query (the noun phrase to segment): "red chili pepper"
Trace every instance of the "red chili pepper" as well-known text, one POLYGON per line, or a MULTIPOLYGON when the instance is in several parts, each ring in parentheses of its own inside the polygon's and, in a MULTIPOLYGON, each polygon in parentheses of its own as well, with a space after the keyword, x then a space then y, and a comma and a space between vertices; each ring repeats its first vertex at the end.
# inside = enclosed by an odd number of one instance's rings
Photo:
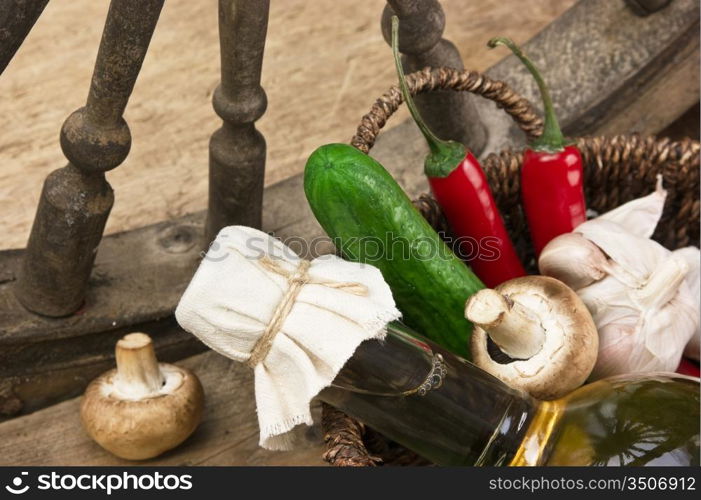
POLYGON ((543 99, 545 120, 542 136, 529 144, 524 153, 521 175, 521 186, 522 202, 537 257, 549 241, 562 234, 570 232, 586 220, 586 205, 584 196, 582 158, 579 150, 573 145, 565 140, 558 123, 549 92, 540 74, 533 64, 522 52, 514 42, 507 38, 498 37, 489 41, 488 45, 493 48, 498 45, 505 45, 523 62, 536 81, 543 99))
POLYGON ((431 150, 425 161, 425 172, 434 195, 444 214, 462 257, 467 257, 474 272, 488 287, 493 287, 503 282, 526 274, 507 232, 484 173, 478 161, 465 146, 454 141, 444 141, 436 137, 423 121, 411 97, 406 83, 398 49, 398 21, 395 16, 392 21, 392 45, 401 91, 413 118, 426 139, 431 150))

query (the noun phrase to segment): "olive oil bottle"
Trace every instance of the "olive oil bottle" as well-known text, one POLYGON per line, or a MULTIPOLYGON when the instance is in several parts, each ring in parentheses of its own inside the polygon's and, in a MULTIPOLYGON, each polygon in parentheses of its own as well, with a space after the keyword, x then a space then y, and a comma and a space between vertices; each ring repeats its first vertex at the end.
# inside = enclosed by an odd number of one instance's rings
POLYGON ((440 465, 699 465, 699 379, 671 374, 650 374, 615 377, 586 385, 563 399, 552 401, 538 401, 523 393, 512 389, 474 365, 411 333, 401 325, 391 324, 384 342, 365 341, 330 386, 319 394, 320 398, 429 460, 440 465))

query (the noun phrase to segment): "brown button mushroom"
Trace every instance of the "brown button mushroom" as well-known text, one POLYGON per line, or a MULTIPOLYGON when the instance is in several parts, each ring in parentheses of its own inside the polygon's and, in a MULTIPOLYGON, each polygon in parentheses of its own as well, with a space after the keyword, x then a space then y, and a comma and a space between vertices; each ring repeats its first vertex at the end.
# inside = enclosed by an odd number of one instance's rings
POLYGON ((116 347, 117 368, 105 373, 91 382, 86 391, 81 404, 81 419, 88 434, 101 446, 115 455, 129 460, 141 460, 154 457, 180 444, 193 432, 200 422, 204 403, 203 389, 197 377, 188 370, 169 364, 157 362, 151 338, 144 333, 131 333, 118 341, 116 347))
POLYGON ((466 304, 465 316, 475 325, 471 341, 472 361, 481 368, 515 388, 522 389, 538 399, 554 399, 565 395, 582 384, 590 374, 595 364, 598 350, 598 334, 590 313, 574 291, 558 280, 543 276, 529 276, 508 281, 493 289, 484 289, 473 295, 466 304))

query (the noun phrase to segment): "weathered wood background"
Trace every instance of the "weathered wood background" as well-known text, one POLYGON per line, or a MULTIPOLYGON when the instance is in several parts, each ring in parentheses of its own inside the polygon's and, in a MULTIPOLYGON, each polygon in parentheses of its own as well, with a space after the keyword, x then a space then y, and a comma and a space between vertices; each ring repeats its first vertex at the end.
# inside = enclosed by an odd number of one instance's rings
MULTIPOLYGON (((219 64, 216 1, 167 0, 125 116, 133 135, 132 151, 123 166, 107 175, 117 195, 107 228, 108 233, 126 230, 206 208, 208 139, 220 123, 211 106, 211 95, 219 80, 219 64)), ((360 116, 368 109, 372 100, 395 81, 391 53, 380 33, 380 17, 385 0, 285 0, 272 2, 262 81, 270 105, 259 126, 268 143, 267 185, 300 172, 309 153, 321 143, 348 141, 360 116)), ((109 2, 90 0, 51 0, 34 28, 0 79, 0 176, 0 249, 25 246, 44 176, 66 163, 58 143, 59 128, 68 115, 84 103, 109 2)), ((523 43, 573 4, 574 0, 443 0, 447 20, 446 37, 456 43, 468 68, 485 69, 506 55, 486 48, 488 37, 504 33, 523 43)))
MULTIPOLYGON (((219 125, 209 102, 218 77, 215 1, 205 3, 170 0, 167 4, 126 115, 134 135, 134 148, 126 164, 108 176, 118 196, 108 229, 113 233, 203 209, 206 203, 206 147, 210 133, 219 125)), ((273 2, 263 80, 271 105, 260 126, 268 141, 268 184, 300 173, 308 153, 321 142, 346 141, 371 100, 394 82, 393 69, 378 27, 383 0, 364 0, 362 11, 353 3, 330 0, 273 2)), ((0 81, 0 118, 6 126, 0 135, 0 223, 6 237, 0 248, 23 246, 34 213, 36 196, 46 173, 65 163, 58 146, 58 130, 65 117, 84 100, 108 2, 54 0, 0 81)), ((184 361, 199 373, 207 391, 208 409, 204 424, 185 445, 153 462, 168 464, 320 464, 319 431, 311 429, 308 448, 289 454, 271 454, 259 450, 249 371, 207 352, 184 361)), ((443 0, 448 20, 446 36, 458 44, 468 68, 485 69, 505 55, 484 48, 485 40, 501 32, 523 42, 572 5, 575 1, 528 0, 476 1, 443 0)), ((121 464, 87 439, 77 420, 77 398, 0 424, 0 464, 121 464)), ((616 86, 618 95, 634 88, 644 88, 649 102, 666 113, 646 113, 644 99, 610 117, 614 108, 606 101, 585 116, 601 120, 597 129, 575 119, 567 127, 575 132, 658 130, 689 106, 689 96, 665 95, 665 84, 693 90, 694 85, 683 85, 684 78, 698 74, 698 58, 691 45, 684 53, 661 55, 652 67, 668 68, 672 81, 661 80, 654 72, 630 85, 603 80, 585 85, 589 92, 598 86, 616 86)), ((302 199, 299 176, 266 192, 265 228, 283 236, 300 235, 308 238, 320 232, 302 199)), ((422 147, 414 127, 402 121, 403 114, 392 120, 393 132, 386 134, 374 154, 391 168, 412 195, 426 186, 418 168, 409 168, 396 158, 419 158, 422 147)), ((186 246, 168 224, 143 230, 154 235, 146 240, 150 257, 173 267, 164 254, 188 269, 198 250, 186 246)), ((118 273, 112 267, 120 264, 119 249, 136 236, 123 235, 102 246, 95 274, 99 283, 102 271, 131 279, 136 272, 118 273)), ((559 102, 564 117, 577 117, 592 104, 592 96, 576 94, 577 79, 570 79, 576 98, 559 102)), ((63 368, 75 371, 72 379, 89 377, 105 360, 98 356, 63 368)), ((522 85, 526 75, 502 63, 491 73, 522 85)), ((179 220, 177 228, 200 234, 202 213, 179 220)), ((166 310, 173 306, 172 288, 162 286, 163 294, 151 297, 166 310)), ((668 30, 658 35, 681 38, 693 30, 693 19, 681 34, 668 30)), ((158 350, 170 358, 180 358, 177 344, 158 350)), ((627 65, 646 58, 643 51, 621 58, 627 65)), ((42 350, 47 362, 46 384, 51 384, 51 353, 42 350)), ((504 141, 509 121, 500 131, 491 141, 504 141)), ((112 342, 115 330, 98 339, 100 343, 112 342)), ((560 80, 568 68, 555 68, 560 80)), ((696 126, 698 110, 688 115, 696 126)), ((8 254, 5 261, 11 270, 13 255, 8 254)), ((9 318, 14 327, 22 323, 9 318)), ((547 45, 547 33, 540 40, 547 45)))
MULTIPOLYGON (((126 115, 135 141, 126 164, 108 176, 117 194, 107 232, 118 232, 205 209, 207 185, 207 142, 219 122, 211 107, 211 94, 219 79, 216 2, 167 1, 126 115)), ((269 146, 266 185, 301 172, 306 156, 320 143, 348 140, 360 115, 366 111, 372 99, 395 81, 391 55, 378 28, 384 0, 364 0, 360 10, 356 2, 287 0, 273 3, 262 80, 270 101, 267 113, 259 124, 269 146)), ((84 102, 108 3, 89 0, 52 0, 19 52, 0 79, 0 165, 0 229, 4 235, 0 248, 24 247, 43 179, 50 171, 66 163, 58 145, 58 131, 65 117, 84 102)), ((160 464, 182 465, 285 464, 322 465, 318 429, 311 430, 309 447, 291 454, 265 452, 257 447, 258 436, 249 370, 210 352, 184 361, 201 376, 208 397, 204 423, 186 444, 155 461, 160 464)), ((38 465, 107 465, 124 463, 97 447, 84 433, 77 418, 79 398, 0 424, 0 464, 38 465)), ((483 0, 477 1, 443 0, 447 18, 446 36, 458 45, 467 67, 485 69, 504 56, 485 48, 487 38, 509 27, 508 34, 520 42, 528 39, 573 4, 574 0, 527 0, 525 9, 521 0, 483 0)))
MULTIPOLYGON (((180 465, 323 465, 321 457, 323 452, 318 427, 310 428, 299 448, 291 452, 269 452, 258 447, 259 436, 252 389, 252 373, 249 368, 210 351, 187 359, 182 364, 198 374, 205 390, 206 406, 202 424, 184 444, 154 460, 139 462, 139 464, 180 465)), ((88 437, 81 426, 79 416, 79 398, 75 398, 30 415, 0 424, 0 465, 126 465, 135 463, 117 458, 102 449, 88 437)))

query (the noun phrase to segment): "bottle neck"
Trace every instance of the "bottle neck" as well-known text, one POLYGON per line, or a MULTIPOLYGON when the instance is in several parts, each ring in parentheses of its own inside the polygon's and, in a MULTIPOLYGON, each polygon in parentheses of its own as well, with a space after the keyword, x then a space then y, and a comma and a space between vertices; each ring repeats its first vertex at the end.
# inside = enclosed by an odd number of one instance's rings
POLYGON ((404 326, 391 323, 385 341, 365 341, 330 386, 319 394, 320 399, 365 423, 386 436, 438 465, 505 465, 511 462, 519 449, 539 403, 526 395, 511 389, 474 365, 413 334, 404 326))

